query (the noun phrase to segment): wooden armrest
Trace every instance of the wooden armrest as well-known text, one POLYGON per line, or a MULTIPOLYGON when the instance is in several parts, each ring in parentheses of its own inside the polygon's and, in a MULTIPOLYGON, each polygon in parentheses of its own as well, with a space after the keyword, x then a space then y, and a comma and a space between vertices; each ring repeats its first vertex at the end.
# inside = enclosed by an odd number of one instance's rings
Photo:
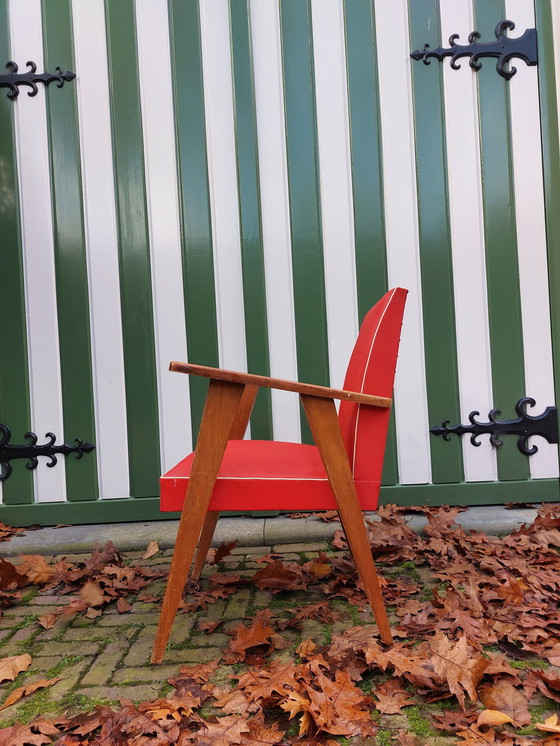
POLYGON ((373 395, 330 388, 317 385, 295 382, 263 376, 174 361, 169 366, 169 371, 178 372, 237 383, 246 384, 295 392, 301 394, 342 400, 353 401, 357 403, 386 408, 391 406, 392 399, 373 395))

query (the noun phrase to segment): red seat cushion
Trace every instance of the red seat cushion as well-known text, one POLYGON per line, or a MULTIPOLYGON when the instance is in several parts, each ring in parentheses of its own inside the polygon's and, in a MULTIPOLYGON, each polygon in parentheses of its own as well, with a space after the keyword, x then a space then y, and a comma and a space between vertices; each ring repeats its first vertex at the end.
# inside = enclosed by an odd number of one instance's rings
MULTIPOLYGON (((336 504, 317 446, 272 441, 236 440, 228 442, 208 510, 220 511, 257 510, 317 510, 336 509, 336 504)), ((182 509, 194 456, 190 454, 160 478, 162 511, 178 511, 182 509)), ((355 484, 362 510, 373 510, 377 507, 379 483, 362 481, 355 484)))

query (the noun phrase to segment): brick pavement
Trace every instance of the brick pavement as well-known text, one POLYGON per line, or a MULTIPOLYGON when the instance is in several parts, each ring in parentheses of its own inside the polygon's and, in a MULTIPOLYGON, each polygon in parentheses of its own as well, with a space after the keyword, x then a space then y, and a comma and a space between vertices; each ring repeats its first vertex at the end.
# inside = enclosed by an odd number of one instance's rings
MULTIPOLYGON (((17 720, 27 722, 36 714, 52 715, 90 709, 97 704, 118 702, 126 698, 136 702, 155 699, 172 690, 166 680, 178 673, 181 665, 219 659, 229 638, 225 632, 241 620, 270 605, 274 600, 272 593, 255 588, 241 588, 226 601, 217 601, 205 610, 188 615, 183 613, 177 615, 163 665, 151 666, 149 661, 159 615, 159 604, 133 601, 130 613, 120 614, 109 606, 102 616, 91 620, 82 615, 59 618, 54 628, 45 631, 36 621, 37 617, 68 603, 69 596, 42 595, 26 588, 22 604, 6 609, 0 621, 0 657, 24 653, 32 655, 32 664, 27 672, 19 675, 15 681, 0 686, 0 701, 17 686, 43 678, 61 677, 54 686, 38 691, 0 712, 0 728, 17 720), (217 632, 207 635, 200 632, 198 623, 208 621, 226 620, 217 632)), ((270 552, 281 553, 286 560, 305 560, 314 557, 326 544, 306 544, 236 548, 224 560, 223 569, 249 576, 259 567, 254 559, 270 552)), ((325 642, 325 627, 316 621, 306 620, 302 632, 304 638, 310 637, 320 644, 325 642)), ((161 566, 170 564, 171 551, 167 550, 142 563, 161 566)), ((217 672, 214 681, 230 682, 233 668, 224 664, 217 672)), ((325 599, 319 590, 300 594, 300 603, 325 599)), ((355 618, 333 624, 329 634, 355 625, 355 618)), ((151 582, 146 591, 157 595, 163 591, 164 580, 151 582)), ((430 737, 416 742, 435 744, 454 743, 453 739, 430 737)), ((392 716, 390 728, 404 727, 407 717, 392 716)), ((360 611, 361 623, 372 623, 371 611, 360 611)), ((87 559, 88 555, 69 555, 66 560, 73 562, 87 559)), ((127 561, 140 559, 143 552, 128 552, 127 561)), ((285 629, 283 636, 296 641, 296 633, 285 629)), ((202 575, 216 571, 216 567, 206 567, 202 575)), ((292 655, 292 651, 279 651, 277 655, 292 655)))

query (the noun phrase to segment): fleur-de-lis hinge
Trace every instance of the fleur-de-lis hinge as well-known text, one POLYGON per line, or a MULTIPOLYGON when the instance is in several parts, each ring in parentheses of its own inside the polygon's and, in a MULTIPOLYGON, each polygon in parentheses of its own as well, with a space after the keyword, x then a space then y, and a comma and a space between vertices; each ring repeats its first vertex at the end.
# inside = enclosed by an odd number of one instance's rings
POLYGON ((75 446, 64 443, 60 445, 55 445, 56 437, 52 432, 47 432, 45 436, 48 440, 45 444, 37 444, 38 436, 32 432, 27 432, 24 437, 29 442, 17 445, 10 443, 12 433, 6 425, 0 423, 0 481, 6 480, 12 473, 11 460, 25 458, 29 461, 25 464, 28 469, 35 469, 38 464, 38 457, 46 457, 50 459, 48 467, 56 466, 58 454, 67 455, 74 452, 79 460, 85 453, 91 452, 95 446, 89 443, 85 443, 80 439, 75 439, 75 446))
POLYGON ((8 61, 5 66, 10 72, 7 74, 0 75, 0 87, 6 87, 10 89, 7 94, 9 99, 14 100, 19 96, 19 86, 27 86, 32 89, 27 93, 31 97, 35 96, 38 92, 38 88, 37 83, 41 83, 47 86, 55 81, 59 88, 63 86, 65 82, 69 82, 75 78, 76 74, 70 71, 65 71, 58 66, 55 73, 44 72, 42 73, 37 73, 37 65, 32 61, 27 61, 26 64, 29 69, 23 73, 19 71, 18 65, 13 61, 8 61))
POLYGON ((526 410, 527 406, 534 407, 536 403, 534 399, 527 397, 523 397, 516 403, 515 408, 518 418, 514 420, 504 421, 497 419, 501 412, 497 409, 490 410, 488 417, 489 422, 479 422, 476 417, 480 415, 480 411, 472 411, 469 415, 470 425, 459 425, 449 426, 449 420, 444 421, 441 426, 432 428, 430 432, 437 436, 442 435, 445 440, 450 440, 450 434, 460 435, 469 434, 472 446, 480 446, 479 435, 490 434, 490 444, 498 447, 503 445, 502 435, 514 434, 518 436, 517 446, 521 453, 528 456, 535 454, 539 450, 535 444, 528 448, 528 438, 537 435, 543 437, 550 443, 559 443, 558 420, 558 414, 556 406, 548 406, 541 415, 535 416, 529 415, 526 410))
POLYGON ((460 68, 459 59, 465 57, 470 57, 469 64, 473 70, 478 71, 481 67, 480 59, 486 57, 497 58, 496 67, 498 73, 508 81, 518 71, 515 66, 506 66, 512 58, 520 58, 529 66, 534 66, 538 63, 537 42, 537 33, 535 28, 528 29, 519 37, 514 38, 507 36, 505 31, 515 29, 515 23, 509 20, 503 20, 498 23, 495 29, 496 41, 479 43, 481 34, 475 30, 468 35, 468 45, 458 44, 459 34, 452 34, 449 38, 449 48, 440 46, 432 50, 429 44, 424 44, 421 50, 416 50, 409 55, 415 60, 422 60, 424 64, 429 65, 432 58, 442 61, 446 57, 451 57, 450 64, 451 68, 456 70, 460 68))

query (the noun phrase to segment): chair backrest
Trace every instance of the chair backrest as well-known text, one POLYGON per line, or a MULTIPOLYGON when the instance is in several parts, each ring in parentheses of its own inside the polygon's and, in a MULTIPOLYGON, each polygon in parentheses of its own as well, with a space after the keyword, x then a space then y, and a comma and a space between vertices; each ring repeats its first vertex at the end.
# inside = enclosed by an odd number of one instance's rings
MULTIPOLYGON (((350 360, 344 383, 344 389, 391 398, 407 290, 400 288, 394 288, 385 294, 364 318, 350 360)), ((380 482, 390 410, 362 405, 342 400, 339 410, 339 423, 355 480, 380 482)))

